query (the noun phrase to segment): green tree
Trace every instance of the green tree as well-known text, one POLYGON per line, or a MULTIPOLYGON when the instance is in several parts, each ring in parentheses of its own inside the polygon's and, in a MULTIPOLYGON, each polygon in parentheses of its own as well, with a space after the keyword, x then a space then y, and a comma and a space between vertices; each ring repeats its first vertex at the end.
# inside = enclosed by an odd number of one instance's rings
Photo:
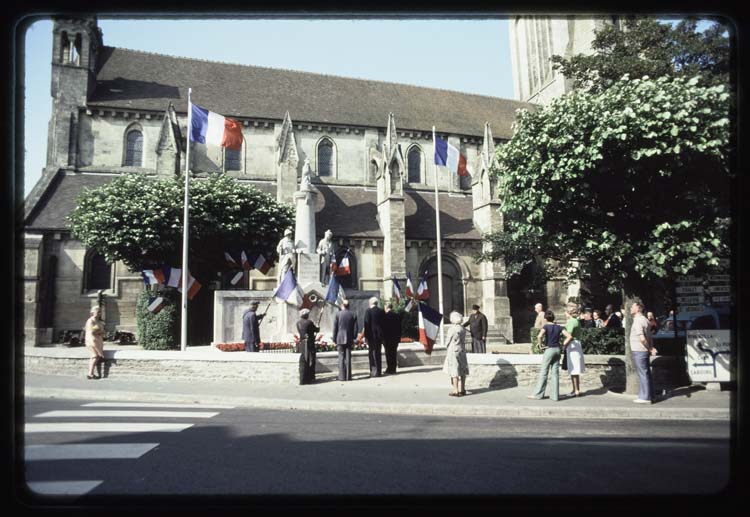
MULTIPOLYGON (((82 192, 70 217, 70 228, 73 235, 89 248, 95 248, 110 263, 121 261, 133 272, 165 266, 182 267, 182 249, 184 176, 162 179, 136 174, 126 174, 101 187, 82 192)), ((212 174, 204 179, 195 179, 190 182, 189 220, 189 271, 203 285, 221 271, 228 269, 223 252, 241 250, 262 253, 268 260, 276 258, 275 247, 286 229, 293 224, 293 207, 279 203, 271 196, 222 174, 212 174)), ((173 306, 179 303, 173 293, 158 291, 165 296, 165 308, 155 316, 146 310, 148 295, 139 296, 137 315, 140 342, 146 348, 164 349, 178 346, 174 334, 179 328, 178 323, 181 313, 173 306)))
POLYGON ((575 55, 567 58, 557 55, 552 56, 553 68, 558 69, 578 89, 600 92, 614 84, 625 74, 635 77, 687 77, 702 76, 707 85, 730 84, 731 60, 731 48, 727 26, 715 21, 703 30, 698 30, 698 20, 695 16, 686 18, 673 25, 660 22, 653 18, 625 17, 620 27, 608 23, 597 29, 591 45, 593 53, 575 55))
POLYGON ((543 109, 519 113, 513 138, 497 151, 497 163, 505 231, 486 236, 493 249, 480 257, 486 260, 505 259, 507 275, 519 274, 523 266, 539 256, 548 266, 573 278, 585 278, 593 268, 611 280, 611 291, 623 290, 627 297, 639 297, 658 279, 672 279, 677 275, 707 272, 718 266, 720 257, 729 255, 731 183, 730 95, 724 85, 708 86, 699 77, 687 78, 632 79, 625 77, 599 93, 574 92, 557 99, 543 109))

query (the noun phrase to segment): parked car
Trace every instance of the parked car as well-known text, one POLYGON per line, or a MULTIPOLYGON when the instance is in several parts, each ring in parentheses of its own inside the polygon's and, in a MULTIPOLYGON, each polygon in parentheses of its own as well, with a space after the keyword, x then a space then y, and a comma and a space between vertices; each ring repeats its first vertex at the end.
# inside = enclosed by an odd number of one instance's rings
POLYGON ((701 312, 685 312, 677 313, 676 318, 668 317, 663 320, 660 327, 653 337, 653 341, 659 355, 685 355, 686 337, 686 330, 731 329, 730 312, 729 307, 705 307, 701 312), (676 320, 676 333, 675 330, 675 318, 676 320))

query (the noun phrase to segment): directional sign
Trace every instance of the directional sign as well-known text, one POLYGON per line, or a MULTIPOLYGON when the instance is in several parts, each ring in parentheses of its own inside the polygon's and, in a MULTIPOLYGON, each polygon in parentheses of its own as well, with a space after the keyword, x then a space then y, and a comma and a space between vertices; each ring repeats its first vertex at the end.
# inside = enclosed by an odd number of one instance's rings
POLYGON ((711 275, 708 277, 710 281, 715 282, 721 282, 726 283, 730 282, 730 275, 711 275))
POLYGON ((676 283, 681 285, 692 284, 702 284, 703 280, 703 278, 692 276, 682 276, 684 277, 679 277, 676 281, 676 283))
POLYGON ((712 285, 707 288, 708 293, 730 293, 730 286, 726 285, 712 285))
POLYGON ((731 296, 712 296, 712 301, 717 303, 726 302, 730 302, 731 300, 731 296))
POLYGON ((696 296, 678 296, 676 300, 679 305, 688 304, 701 304, 704 300, 704 295, 698 295, 696 296))
POLYGON ((688 330, 687 335, 687 356, 688 372, 692 382, 725 382, 730 381, 734 371, 734 366, 731 361, 731 339, 729 330, 688 330))
POLYGON ((704 290, 702 286, 684 286, 675 288, 678 294, 703 294, 704 290))
POLYGON ((701 305, 678 305, 677 308, 678 313, 681 312, 702 312, 705 308, 701 305))

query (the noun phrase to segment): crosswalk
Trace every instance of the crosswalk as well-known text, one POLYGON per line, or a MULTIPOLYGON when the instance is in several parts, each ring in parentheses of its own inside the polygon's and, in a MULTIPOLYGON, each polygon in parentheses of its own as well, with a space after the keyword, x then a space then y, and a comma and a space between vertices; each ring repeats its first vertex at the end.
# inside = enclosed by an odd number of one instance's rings
MULTIPOLYGON (((160 443, 146 440, 137 441, 141 433, 179 433, 194 426, 196 422, 214 418, 224 409, 233 409, 233 406, 192 404, 171 404, 127 402, 92 402, 79 405, 80 409, 47 411, 31 416, 23 428, 25 433, 24 462, 28 467, 46 462, 126 460, 137 460, 158 447, 160 443), (110 443, 88 443, 95 433, 108 434, 133 434, 134 442, 110 443), (65 444, 29 444, 36 438, 43 438, 45 432, 65 436, 65 444), (82 443, 76 441, 76 433, 85 434, 86 442, 82 443)), ((59 463, 41 472, 45 479, 29 479, 29 467, 26 480, 29 489, 35 494, 47 496, 79 496, 91 492, 103 483, 103 479, 52 479, 60 469, 55 468, 59 463)), ((42 477, 37 468, 34 477, 42 477)))

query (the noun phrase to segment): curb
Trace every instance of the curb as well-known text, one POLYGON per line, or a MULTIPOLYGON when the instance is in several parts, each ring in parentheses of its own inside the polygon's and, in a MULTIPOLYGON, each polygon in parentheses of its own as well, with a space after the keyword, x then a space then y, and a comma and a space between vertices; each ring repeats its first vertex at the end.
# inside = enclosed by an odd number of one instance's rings
POLYGON ((93 393, 89 390, 25 387, 24 393, 26 397, 52 398, 91 399, 94 395, 97 399, 113 401, 164 402, 227 405, 265 409, 343 412, 381 414, 474 417, 510 418, 603 419, 707 420, 730 420, 730 410, 710 408, 667 408, 661 409, 652 407, 626 408, 597 408, 510 406, 424 404, 329 401, 302 401, 298 400, 188 394, 113 391, 104 390, 93 393))

